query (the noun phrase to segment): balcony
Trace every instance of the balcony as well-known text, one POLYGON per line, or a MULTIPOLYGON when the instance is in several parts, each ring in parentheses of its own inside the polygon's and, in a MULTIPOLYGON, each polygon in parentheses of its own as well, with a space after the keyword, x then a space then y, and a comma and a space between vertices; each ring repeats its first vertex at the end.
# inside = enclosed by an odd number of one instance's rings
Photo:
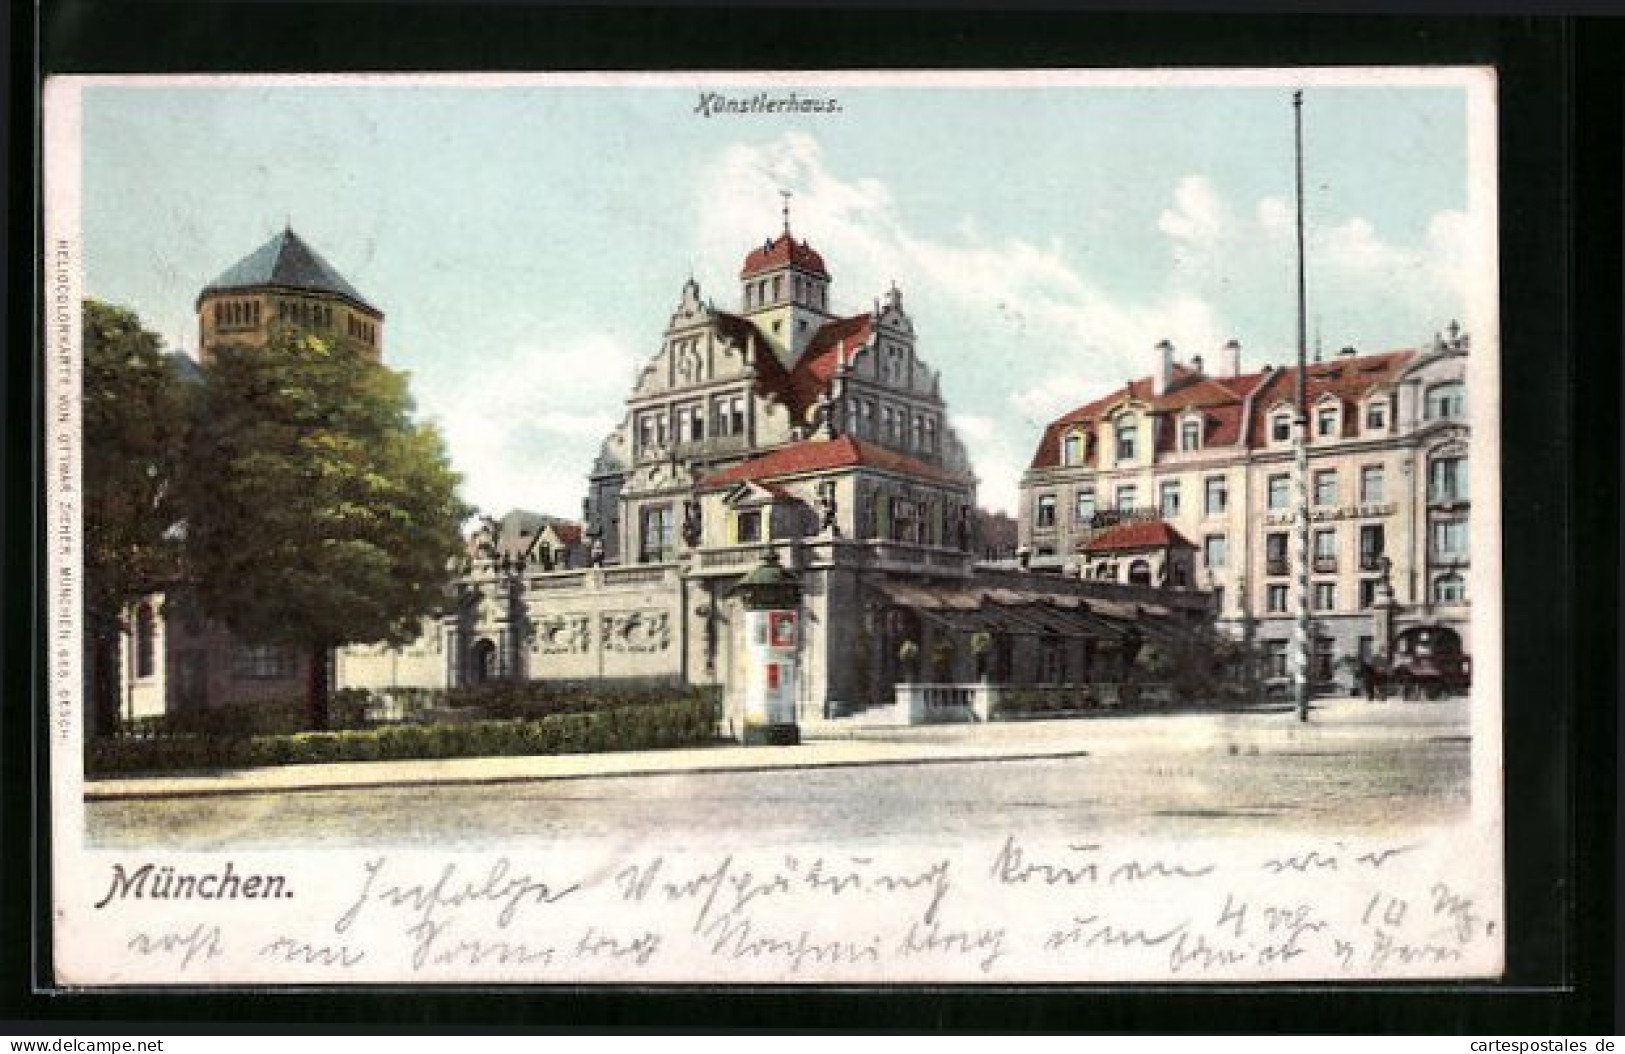
POLYGON ((1314 556, 1312 563, 1312 568, 1315 573, 1336 573, 1339 562, 1335 556, 1314 556))
POLYGON ((1380 552, 1361 552, 1360 557, 1359 570, 1373 572, 1381 570, 1384 553, 1380 552))
POLYGON ((1284 557, 1271 557, 1266 559, 1266 574, 1270 576, 1284 576, 1290 574, 1289 561, 1284 557))

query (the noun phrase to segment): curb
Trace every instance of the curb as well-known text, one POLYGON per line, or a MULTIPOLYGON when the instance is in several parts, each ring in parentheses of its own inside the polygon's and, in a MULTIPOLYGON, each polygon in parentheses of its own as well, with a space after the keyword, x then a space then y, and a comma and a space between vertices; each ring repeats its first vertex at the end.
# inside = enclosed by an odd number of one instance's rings
POLYGON ((224 786, 174 787, 152 790, 99 790, 91 783, 86 783, 83 796, 86 802, 105 802, 304 793, 329 793, 356 790, 404 789, 418 787, 469 786, 495 786, 521 783, 744 773, 796 770, 966 764, 982 762, 1056 760, 1090 756, 1090 750, 1063 751, 858 759, 812 760, 780 764, 711 765, 649 768, 602 772, 535 773, 485 776, 474 775, 411 779, 399 778, 370 781, 292 784, 285 786, 224 786))

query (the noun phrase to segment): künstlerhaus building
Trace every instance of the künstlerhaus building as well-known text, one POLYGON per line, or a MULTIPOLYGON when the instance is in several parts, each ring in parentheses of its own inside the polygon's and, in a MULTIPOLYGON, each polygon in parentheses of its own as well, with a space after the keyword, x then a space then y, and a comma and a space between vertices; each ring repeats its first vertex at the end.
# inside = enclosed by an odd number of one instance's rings
POLYGON ((896 286, 856 313, 835 309, 832 276, 819 252, 791 232, 787 216, 782 230, 746 252, 739 272, 737 309, 715 305, 691 278, 681 284, 669 321, 626 399, 624 419, 606 438, 588 476, 581 546, 565 565, 528 559, 521 518, 504 518, 457 582, 456 612, 426 624, 423 639, 406 649, 344 648, 337 663, 336 683, 384 692, 396 687, 446 688, 493 679, 569 681, 636 678, 722 685, 732 714, 748 651, 737 585, 772 552, 802 588, 794 694, 799 721, 833 718, 893 703, 898 682, 1077 682, 1121 676, 1141 642, 1189 632, 1208 618, 1210 599, 1188 582, 1183 590, 1062 578, 980 565, 976 487, 967 454, 949 423, 938 371, 923 358, 915 325, 896 286))

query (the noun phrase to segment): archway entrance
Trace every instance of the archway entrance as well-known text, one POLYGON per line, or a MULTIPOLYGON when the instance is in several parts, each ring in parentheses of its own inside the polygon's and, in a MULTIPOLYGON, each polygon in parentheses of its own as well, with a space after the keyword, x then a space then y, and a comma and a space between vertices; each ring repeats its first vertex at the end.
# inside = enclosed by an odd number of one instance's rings
POLYGON ((489 681, 493 675, 495 664, 495 643, 488 638, 482 638, 474 644, 471 653, 470 681, 477 684, 489 681))

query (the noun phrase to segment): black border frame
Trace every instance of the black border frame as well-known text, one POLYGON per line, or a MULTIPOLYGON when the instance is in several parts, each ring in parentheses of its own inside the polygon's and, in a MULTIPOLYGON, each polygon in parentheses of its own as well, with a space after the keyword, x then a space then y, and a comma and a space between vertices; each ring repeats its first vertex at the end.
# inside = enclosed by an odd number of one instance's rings
POLYGON ((12 7, 9 125, 12 181, 6 372, 5 515, 0 519, 5 641, 0 889, 0 1021, 15 1017, 16 1031, 177 1033, 254 1028, 267 1031, 489 1030, 870 1031, 1613 1032, 1615 712, 1616 637, 1618 514, 1614 459, 1619 453, 1618 295, 1620 90, 1618 25, 1562 19, 1435 13, 1416 15, 1127 14, 1113 11, 856 9, 562 8, 515 3, 204 3, 56 0, 35 20, 26 5, 12 7), (30 704, 43 690, 38 633, 41 603, 37 329, 37 246, 37 94, 40 73, 727 68, 1430 64, 1494 64, 1500 77, 1503 393, 1503 485, 1505 554, 1508 976, 1504 985, 1319 985, 1294 988, 752 989, 398 989, 312 993, 222 989, 203 994, 34 992, 47 951, 29 935, 49 922, 44 835, 45 756, 34 748, 30 704), (1601 157, 1579 149, 1602 139, 1601 157))

